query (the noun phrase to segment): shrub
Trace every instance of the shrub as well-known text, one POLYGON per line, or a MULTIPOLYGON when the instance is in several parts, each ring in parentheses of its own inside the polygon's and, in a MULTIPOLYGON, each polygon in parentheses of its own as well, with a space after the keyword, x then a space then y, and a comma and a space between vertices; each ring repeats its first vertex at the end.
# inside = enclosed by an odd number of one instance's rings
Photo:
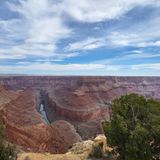
POLYGON ((16 160, 16 147, 13 145, 9 145, 8 143, 8 146, 5 142, 4 126, 1 124, 0 125, 0 160, 16 160))
POLYGON ((123 160, 159 160, 160 158, 160 104, 158 101, 151 99, 147 100, 142 96, 140 96, 136 94, 132 94, 124 96, 123 96, 113 101, 112 110, 112 115, 111 122, 107 122, 103 124, 105 135, 107 136, 108 140, 110 146, 115 147, 115 150, 118 156, 118 159, 123 160))

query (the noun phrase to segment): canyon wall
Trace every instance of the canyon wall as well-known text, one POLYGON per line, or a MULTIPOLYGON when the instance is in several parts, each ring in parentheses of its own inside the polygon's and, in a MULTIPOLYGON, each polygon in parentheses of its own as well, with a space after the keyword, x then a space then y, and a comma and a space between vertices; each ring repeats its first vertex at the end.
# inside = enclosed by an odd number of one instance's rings
POLYGON ((143 95, 147 98, 153 98, 160 99, 160 77, 78 77, 44 76, 7 76, 9 77, 3 76, 5 77, 0 77, 0 84, 5 85, 11 89, 15 90, 20 89, 26 89, 45 90, 49 97, 51 106, 53 106, 55 111, 61 115, 68 118, 72 120, 83 121, 95 119, 105 119, 109 120, 110 116, 111 108, 110 110, 110 105, 113 99, 125 94, 135 92, 133 93, 138 93, 143 95))
POLYGON ((37 144, 42 147, 38 148, 41 152, 41 150, 59 152, 60 150, 65 151, 69 146, 78 140, 76 133, 71 128, 65 136, 65 130, 63 126, 67 126, 67 122, 71 123, 79 134, 85 139, 93 137, 97 134, 102 132, 100 123, 105 120, 109 120, 111 115, 111 106, 112 100, 122 95, 132 93, 137 93, 143 95, 147 98, 153 98, 160 99, 160 77, 83 77, 79 76, 75 77, 67 76, 0 76, 0 85, 5 87, 13 95, 9 97, 5 96, 7 93, 1 97, 6 99, 0 103, 0 107, 3 106, 3 112, 1 112, 3 120, 7 126, 9 139, 23 146, 23 145, 28 147, 33 146, 32 149, 36 148, 37 144), (37 108, 39 101, 37 97, 42 90, 45 95, 46 110, 48 118, 52 124, 49 126, 43 125, 43 120, 38 112, 38 108, 37 108), (63 148, 60 148, 56 151, 55 147, 62 143, 62 136, 67 145, 63 148), (62 127, 57 130, 58 124, 55 129, 55 123, 57 124, 59 120, 65 120, 64 123, 60 123, 62 127), (76 137, 72 140, 67 140, 67 136, 76 137), (52 135, 60 136, 61 138, 54 139, 52 135), (36 132, 29 133, 32 128, 36 132), (14 137, 11 135, 17 135, 21 138, 14 137), (37 133, 41 133, 38 137, 37 138, 37 133), (12 126, 10 122, 15 122, 12 126), (26 114, 31 116, 23 116, 26 114), (31 139, 35 139, 34 143, 31 139), (32 103, 28 100, 32 100, 32 103))
POLYGON ((65 121, 61 120, 55 122, 49 125, 46 124, 38 111, 39 103, 39 92, 35 90, 25 89, 27 90, 19 90, 13 91, 1 86, 0 89, 0 121, 5 125, 6 139, 10 142, 19 146, 23 150, 27 151, 40 152, 63 153, 65 153, 74 143, 78 142, 82 139, 76 132, 73 126, 69 123, 65 121))

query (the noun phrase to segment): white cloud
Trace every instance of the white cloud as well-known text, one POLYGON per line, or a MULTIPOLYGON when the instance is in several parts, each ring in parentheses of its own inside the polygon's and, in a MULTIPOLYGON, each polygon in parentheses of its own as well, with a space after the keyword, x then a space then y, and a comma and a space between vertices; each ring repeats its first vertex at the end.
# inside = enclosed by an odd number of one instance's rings
POLYGON ((100 60, 94 61, 94 63, 107 64, 112 64, 121 62, 125 61, 123 62, 132 61, 134 62, 135 59, 136 61, 136 59, 144 61, 145 59, 154 58, 160 58, 160 54, 156 53, 146 53, 140 50, 132 50, 134 51, 126 52, 125 55, 119 56, 118 56, 111 58, 100 60))
POLYGON ((147 64, 141 64, 133 65, 131 66, 132 70, 138 70, 147 69, 156 70, 160 71, 160 63, 151 63, 147 64))
POLYGON ((112 45, 119 46, 125 46, 132 45, 139 42, 141 39, 137 34, 131 33, 124 33, 126 32, 122 33, 116 32, 111 32, 109 36, 108 34, 108 39, 112 45))
POLYGON ((20 54, 23 56, 29 56, 27 55, 33 56, 48 57, 52 56, 56 53, 57 47, 57 43, 61 40, 68 37, 72 34, 72 29, 68 28, 64 23, 63 19, 59 16, 57 12, 53 10, 52 5, 53 5, 50 1, 50 0, 19 0, 19 4, 8 3, 9 9, 20 14, 20 18, 16 19, 4 20, 0 20, 0 28, 3 32, 3 37, 0 38, 1 43, 8 46, 3 49, 0 50, 1 54, 14 55, 20 54), (21 42, 21 44, 17 44, 17 40, 21 42))
POLYGON ((78 2, 75 0, 64 0, 66 1, 61 2, 60 0, 61 4, 59 4, 59 9, 62 13, 67 14, 75 19, 75 20, 83 22, 98 22, 106 20, 115 19, 116 19, 122 16, 128 11, 137 6, 153 5, 155 6, 159 4, 159 0, 82 0, 79 2, 78 2))
POLYGON ((50 5, 51 5, 49 0, 37 0, 39 1, 35 0, 20 0, 18 1, 20 5, 19 5, 12 3, 8 3, 8 5, 12 11, 18 12, 19 13, 23 16, 28 19, 31 19, 31 21, 34 19, 38 19, 42 18, 47 17, 50 12, 54 12, 50 9, 50 5))
POLYGON ((9 6, 12 11, 17 12, 23 17, 21 21, 22 23, 25 22, 24 25, 28 26, 28 28, 24 27, 26 30, 27 31, 23 32, 27 34, 25 41, 27 42, 36 43, 51 43, 55 44, 58 40, 68 37, 72 32, 72 30, 65 25, 62 18, 58 15, 58 11, 57 13, 55 9, 54 11, 52 6, 55 5, 49 0, 19 0, 20 4, 21 5, 16 5, 12 3, 8 3, 9 6))
MULTIPOLYGON (((143 30, 143 31, 137 33, 136 30, 134 31, 127 30, 127 31, 124 30, 120 32, 112 32, 102 37, 96 37, 98 38, 93 37, 89 37, 83 40, 76 42, 70 43, 65 49, 68 51, 81 51, 85 50, 85 51, 89 50, 93 50, 98 48, 105 47, 111 48, 118 47, 125 47, 130 46, 143 48, 148 47, 160 47, 160 41, 158 40, 153 40, 156 38, 159 36, 160 36, 160 33, 156 31, 157 34, 156 35, 152 34, 152 26, 150 26, 150 31, 143 30)), ((160 22, 158 26, 160 27, 160 22)), ((153 24, 152 24, 153 26, 155 25, 153 24)))
POLYGON ((54 46, 51 44, 43 44, 45 45, 38 44, 26 43, 26 44, 18 46, 10 46, 12 47, 5 49, 1 49, 0 47, 0 59, 24 59, 28 57, 37 57, 39 62, 40 60, 41 62, 46 61, 63 61, 64 59, 68 59, 68 58, 80 56, 80 53, 76 52, 69 52, 63 53, 51 52, 54 50, 54 46))
POLYGON ((151 42, 142 42, 136 45, 139 47, 160 47, 160 41, 153 41, 155 42, 149 41, 151 42))
POLYGON ((51 52, 53 51, 55 46, 53 46, 50 44, 43 44, 45 45, 37 44, 26 43, 21 45, 17 45, 9 46, 9 47, 4 49, 0 49, 0 54, 8 55, 8 56, 10 55, 11 57, 14 56, 16 57, 17 55, 21 55, 22 58, 24 58, 28 56, 33 56, 44 57, 53 56, 55 55, 51 52))
POLYGON ((52 43, 56 45, 56 41, 57 42, 62 39, 67 37, 71 34, 71 30, 64 26, 63 25, 63 24, 59 18, 51 17, 53 18, 47 18, 39 20, 35 20, 31 25, 31 27, 29 31, 29 36, 26 42, 35 43, 52 43))
POLYGON ((25 57, 22 55, 17 55, 19 54, 16 55, 12 54, 14 55, 1 54, 0 52, 0 60, 3 59, 1 60, 6 59, 23 59, 25 57))
MULTIPOLYGON (((128 30, 126 32, 125 30, 120 32, 111 32, 106 38, 112 47, 113 46, 121 46, 119 47, 133 46, 142 48, 147 47, 160 47, 160 41, 158 40, 154 40, 157 39, 160 35, 160 34, 159 30, 154 30, 155 29, 151 26, 150 25, 150 30, 146 29, 148 30, 144 29, 144 30, 140 32, 128 30), (155 34, 152 34, 152 30, 153 30, 156 32, 156 36, 155 34)), ((155 24, 153 23, 152 25, 154 26, 155 24)), ((160 27, 160 22, 158 26, 160 27)), ((148 24, 144 24, 142 25, 146 25, 148 24)), ((142 26, 141 27, 142 29, 142 26)))
POLYGON ((101 38, 98 38, 90 37, 84 40, 72 43, 69 44, 66 48, 67 51, 72 51, 87 50, 92 50, 97 48, 102 47, 106 45, 105 39, 101 38))
POLYGON ((143 53, 142 51, 138 53, 134 52, 136 53, 133 52, 129 53, 126 55, 117 57, 114 59, 111 60, 121 61, 125 61, 124 60, 126 61, 128 60, 139 59, 143 59, 144 60, 146 58, 154 58, 158 57, 156 58, 160 57, 160 54, 147 53, 143 53))
POLYGON ((21 62, 16 65, 12 66, 1 66, 0 64, 0 68, 1 72, 5 72, 6 71, 10 73, 12 72, 13 73, 17 71, 21 71, 25 72, 25 73, 29 71, 33 71, 38 69, 40 71, 47 71, 47 73, 51 71, 72 71, 89 70, 101 69, 105 68, 105 65, 99 64, 63 64, 65 65, 61 64, 54 64, 46 62, 47 63, 33 63, 21 62))

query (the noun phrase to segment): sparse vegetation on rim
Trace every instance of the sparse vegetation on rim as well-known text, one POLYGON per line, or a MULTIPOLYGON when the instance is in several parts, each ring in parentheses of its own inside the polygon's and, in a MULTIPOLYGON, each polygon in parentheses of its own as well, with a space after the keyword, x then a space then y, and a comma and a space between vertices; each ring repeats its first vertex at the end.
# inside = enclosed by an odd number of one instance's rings
POLYGON ((119 160, 159 160, 160 158, 160 106, 160 102, 157 101, 152 99, 147 100, 142 96, 135 94, 131 94, 129 95, 121 96, 120 98, 113 101, 112 110, 113 113, 112 116, 111 122, 107 122, 103 124, 105 135, 108 137, 109 143, 114 149, 117 155, 119 160))
POLYGON ((16 147, 14 145, 6 144, 5 139, 5 129, 3 125, 1 123, 0 125, 0 160, 16 160, 16 147))

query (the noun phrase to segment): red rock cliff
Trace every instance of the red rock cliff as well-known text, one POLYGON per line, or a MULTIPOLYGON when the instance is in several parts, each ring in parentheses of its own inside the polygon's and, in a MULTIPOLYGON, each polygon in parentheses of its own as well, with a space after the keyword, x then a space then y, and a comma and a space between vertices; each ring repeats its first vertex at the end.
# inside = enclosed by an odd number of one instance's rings
POLYGON ((37 99, 39 95, 39 92, 33 90, 19 91, 10 91, 5 89, 1 87, 0 90, 0 120, 6 125, 6 130, 7 140, 16 144, 22 147, 22 149, 30 151, 42 152, 63 153, 67 151, 70 146, 74 143, 80 141, 81 139, 77 133, 72 125, 65 121, 57 121, 50 125, 45 124, 40 114, 37 110, 38 104, 37 103, 37 99))
POLYGON ((48 109, 49 113, 49 117, 53 122, 58 119, 58 115, 63 119, 67 118, 70 122, 74 124, 80 132, 87 130, 80 135, 84 135, 87 132, 91 132, 96 133, 96 130, 98 130, 97 125, 100 121, 105 119, 109 120, 111 111, 110 104, 113 99, 125 94, 132 93, 132 92, 144 95, 147 98, 155 98, 160 99, 160 77, 76 77, 46 76, 4 76, 0 78, 0 84, 8 86, 11 90, 28 89, 33 89, 37 91, 43 90, 47 93, 48 97, 48 102, 49 106, 48 109))
POLYGON ((56 105, 54 106, 56 111, 62 115, 71 118, 69 119, 83 120, 87 120, 94 119, 99 117, 108 119, 109 117, 108 113, 110 112, 109 105, 111 101, 115 98, 119 97, 121 95, 133 92, 141 94, 147 97, 160 98, 160 92, 159 94, 160 86, 160 78, 156 77, 70 77, 34 76, 10 76, 6 77, 0 77, 0 83, 8 86, 13 89, 21 89, 30 88, 39 90, 43 89, 48 93, 50 98, 56 105))

